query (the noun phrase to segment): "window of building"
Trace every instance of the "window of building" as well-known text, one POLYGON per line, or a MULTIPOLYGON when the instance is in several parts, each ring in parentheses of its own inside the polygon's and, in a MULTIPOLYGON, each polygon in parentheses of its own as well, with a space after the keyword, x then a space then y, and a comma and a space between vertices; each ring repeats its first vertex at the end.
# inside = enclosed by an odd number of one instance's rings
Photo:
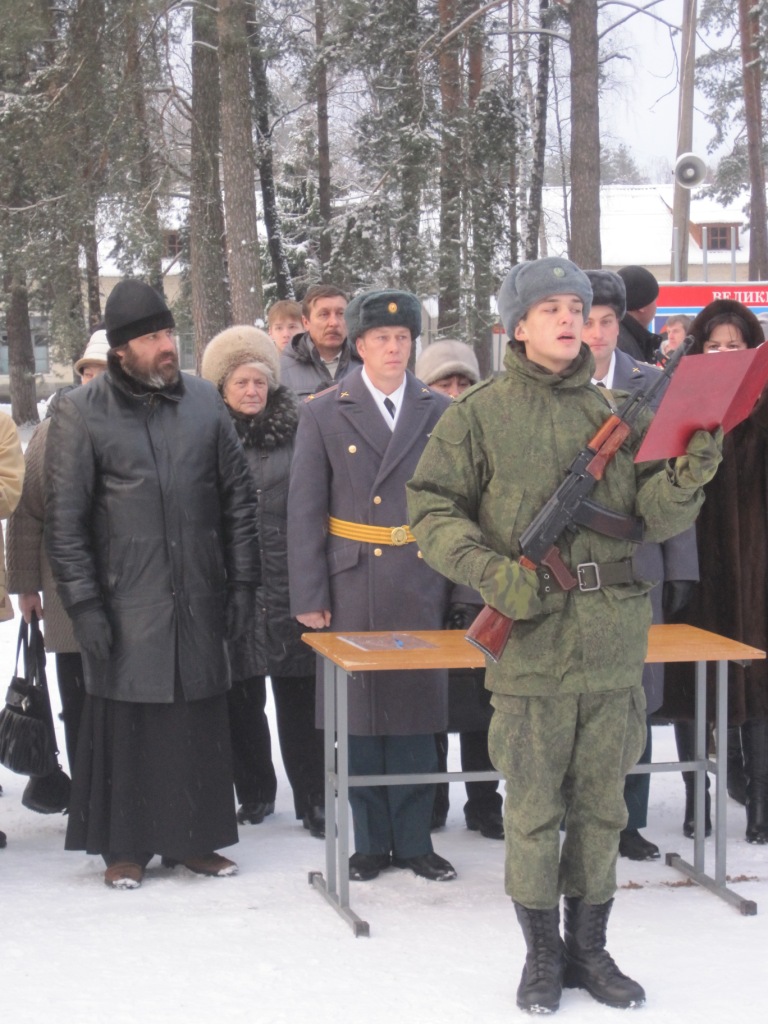
POLYGON ((726 251, 731 249, 731 235, 733 231, 735 238, 735 245, 737 249, 739 245, 738 228, 734 225, 706 225, 707 231, 707 251, 726 251))
POLYGON ((163 259, 174 260, 181 255, 183 248, 183 241, 180 231, 165 231, 163 237, 163 259))
MULTIPOLYGON (((47 322, 42 317, 30 316, 30 322, 35 362, 35 375, 48 373, 50 369, 50 359, 47 328, 47 322)), ((9 375, 9 351, 6 333, 4 329, 0 335, 0 375, 9 375)))

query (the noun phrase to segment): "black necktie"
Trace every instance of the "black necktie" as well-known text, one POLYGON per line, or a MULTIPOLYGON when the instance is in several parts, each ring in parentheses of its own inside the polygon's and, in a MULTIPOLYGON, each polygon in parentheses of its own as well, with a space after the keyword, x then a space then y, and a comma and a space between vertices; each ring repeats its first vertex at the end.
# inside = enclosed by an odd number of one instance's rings
POLYGON ((395 405, 389 397, 385 397, 383 401, 384 406, 392 418, 394 419, 395 415, 395 405))
POLYGON ((598 381, 597 384, 597 386, 605 389, 606 387, 606 385, 604 381, 598 381))

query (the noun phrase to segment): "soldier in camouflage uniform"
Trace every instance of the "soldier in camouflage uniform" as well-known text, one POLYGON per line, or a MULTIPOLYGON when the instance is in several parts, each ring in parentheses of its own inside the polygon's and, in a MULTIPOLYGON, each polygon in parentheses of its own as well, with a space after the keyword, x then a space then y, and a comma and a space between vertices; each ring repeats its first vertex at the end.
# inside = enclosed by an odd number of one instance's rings
MULTIPOLYGON (((643 1004, 643 987, 621 973, 605 949, 605 929, 613 900, 619 834, 628 819, 623 793, 625 776, 641 754, 645 741, 645 701, 641 679, 651 615, 648 583, 633 578, 630 559, 636 545, 583 528, 563 536, 558 545, 564 562, 575 575, 581 565, 585 588, 562 591, 549 572, 521 566, 518 537, 560 483, 574 457, 612 413, 607 395, 590 382, 595 367, 589 348, 580 342, 583 321, 593 295, 587 275, 566 259, 548 258, 515 266, 502 285, 497 305, 510 340, 503 376, 482 382, 456 399, 437 424, 408 488, 412 529, 427 561, 442 574, 479 590, 486 603, 517 621, 499 664, 488 664, 486 679, 495 711, 489 734, 490 757, 506 779, 506 890, 513 899, 529 952, 516 998, 521 1009, 546 1013, 558 1009, 563 985, 586 987, 596 999, 619 1008, 643 1004), (565 944, 559 935, 559 895, 565 895, 565 944), (565 839, 560 850, 560 823, 565 821, 565 839)), ((686 455, 671 463, 634 463, 633 456, 651 416, 647 416, 618 453, 593 492, 593 500, 617 512, 643 517, 647 540, 664 540, 693 523, 702 501, 702 485, 713 476, 720 458, 718 440, 703 431, 694 435, 686 455)))

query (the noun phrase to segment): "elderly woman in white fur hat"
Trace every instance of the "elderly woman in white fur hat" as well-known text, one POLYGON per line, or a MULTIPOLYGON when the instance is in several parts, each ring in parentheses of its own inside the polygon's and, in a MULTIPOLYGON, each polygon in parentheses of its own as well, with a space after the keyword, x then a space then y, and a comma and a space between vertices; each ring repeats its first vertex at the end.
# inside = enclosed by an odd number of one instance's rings
POLYGON ((266 674, 272 679, 281 752, 292 791, 296 816, 314 837, 325 837, 322 733, 315 728, 315 661, 313 652, 300 639, 303 628, 290 616, 286 540, 286 511, 289 473, 298 418, 297 401, 291 390, 279 384, 279 352, 268 335, 253 326, 231 326, 213 338, 204 350, 201 373, 219 389, 242 442, 258 493, 257 517, 263 581, 257 595, 257 615, 251 630, 228 647, 233 680, 229 701, 235 784, 239 805, 238 822, 258 824, 275 809, 276 778, 271 756, 270 732, 266 716, 266 674))

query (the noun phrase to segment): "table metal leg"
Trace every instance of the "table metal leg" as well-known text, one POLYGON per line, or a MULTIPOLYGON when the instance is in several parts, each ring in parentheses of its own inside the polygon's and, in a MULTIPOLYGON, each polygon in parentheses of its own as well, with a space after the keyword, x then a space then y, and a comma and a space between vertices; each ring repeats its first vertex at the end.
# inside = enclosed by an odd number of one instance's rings
POLYGON ((349 826, 348 719, 348 678, 345 670, 324 659, 324 718, 325 736, 324 740, 326 815, 326 878, 319 872, 309 872, 309 881, 347 922, 357 937, 370 935, 369 924, 354 913, 349 904, 348 832, 349 826))
POLYGON ((708 759, 706 748, 706 663, 698 662, 696 666, 696 712, 695 757, 697 763, 695 783, 695 816, 694 865, 689 864, 677 854, 667 854, 666 863, 737 908, 743 916, 756 915, 757 903, 741 896, 726 886, 727 806, 727 719, 728 661, 718 661, 716 667, 716 720, 715 727, 716 759, 714 765, 708 759), (704 800, 706 771, 713 770, 717 781, 715 802, 715 877, 706 874, 704 860, 704 800))

